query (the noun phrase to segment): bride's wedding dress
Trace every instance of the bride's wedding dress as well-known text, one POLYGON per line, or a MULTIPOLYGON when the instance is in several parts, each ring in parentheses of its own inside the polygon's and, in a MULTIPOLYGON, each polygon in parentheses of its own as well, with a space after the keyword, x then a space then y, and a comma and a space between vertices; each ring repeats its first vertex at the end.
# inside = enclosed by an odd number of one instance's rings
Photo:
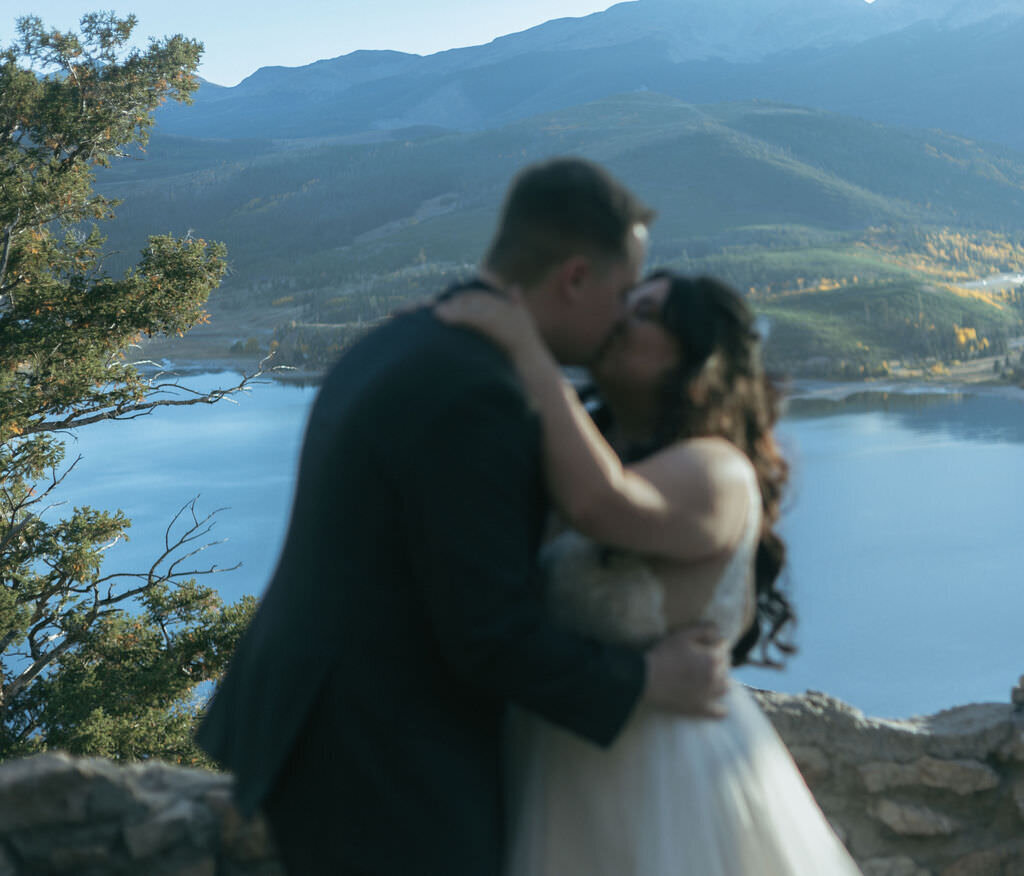
MULTIPOLYGON (((860 876, 860 871, 820 811, 780 738, 745 687, 734 681, 727 696, 728 716, 723 720, 684 718, 640 706, 610 749, 603 750, 529 713, 514 710, 508 720, 509 851, 507 876, 860 876)), ((614 553, 607 557, 602 548, 575 532, 566 532, 548 544, 542 559, 549 576, 550 610, 569 624, 600 639, 645 646, 667 632, 663 611, 664 586, 640 556, 614 553)), ((732 643, 741 635, 760 520, 760 497, 754 496, 743 540, 723 570, 706 614, 732 643)))

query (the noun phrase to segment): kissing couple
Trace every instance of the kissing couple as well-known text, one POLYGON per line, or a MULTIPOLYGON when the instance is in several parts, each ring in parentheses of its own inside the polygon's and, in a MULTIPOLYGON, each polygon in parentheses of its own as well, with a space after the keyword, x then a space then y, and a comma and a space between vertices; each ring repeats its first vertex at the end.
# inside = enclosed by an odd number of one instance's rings
POLYGON ((600 166, 575 157, 529 166, 514 179, 478 277, 441 295, 433 305, 392 317, 348 350, 324 380, 308 422, 290 523, 279 564, 196 735, 200 746, 236 775, 236 802, 242 814, 264 811, 289 874, 296 876, 823 876, 860 873, 820 812, 783 744, 748 692, 727 673, 757 645, 775 644, 792 611, 776 585, 785 549, 774 528, 788 468, 772 436, 779 400, 764 372, 752 313, 735 291, 715 280, 659 272, 639 282, 653 212, 600 166), (587 365, 602 403, 592 416, 558 366, 587 365))

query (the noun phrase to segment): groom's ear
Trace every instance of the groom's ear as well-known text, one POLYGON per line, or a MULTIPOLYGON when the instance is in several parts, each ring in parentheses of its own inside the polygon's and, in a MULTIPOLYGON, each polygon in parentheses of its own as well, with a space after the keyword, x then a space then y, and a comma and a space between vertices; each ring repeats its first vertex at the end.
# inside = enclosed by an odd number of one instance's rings
POLYGON ((586 256, 581 254, 572 256, 562 262, 558 269, 558 289, 562 297, 569 303, 577 304, 583 298, 592 269, 591 260, 586 256))

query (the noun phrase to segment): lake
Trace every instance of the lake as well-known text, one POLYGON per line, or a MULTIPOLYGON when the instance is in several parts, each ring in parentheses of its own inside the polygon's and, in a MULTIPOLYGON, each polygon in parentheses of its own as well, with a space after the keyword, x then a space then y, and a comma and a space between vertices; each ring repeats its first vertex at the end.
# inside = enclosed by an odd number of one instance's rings
MULTIPOLYGON (((789 545, 788 585, 801 619, 795 639, 801 651, 782 672, 746 667, 738 675, 747 684, 789 692, 820 689, 877 716, 904 717, 976 701, 1008 702, 1009 691, 1024 668, 1024 589, 1022 585, 1024 510, 1024 401, 1007 395, 880 391, 843 394, 821 385, 792 403, 779 433, 793 467, 792 486, 781 530, 789 545)), ((226 540, 200 556, 224 568, 242 560, 242 568, 207 579, 229 600, 261 592, 273 568, 284 533, 305 419, 316 388, 275 382, 257 386, 235 404, 163 409, 132 422, 99 424, 85 428, 68 445, 68 458, 84 457, 63 485, 62 498, 73 504, 123 510, 134 520, 129 542, 110 550, 107 569, 148 566, 162 544, 164 529, 178 507, 199 493, 198 509, 205 513, 223 507, 211 537, 226 540)), ((236 375, 225 373, 182 378, 184 384, 199 390, 235 383, 236 375)))

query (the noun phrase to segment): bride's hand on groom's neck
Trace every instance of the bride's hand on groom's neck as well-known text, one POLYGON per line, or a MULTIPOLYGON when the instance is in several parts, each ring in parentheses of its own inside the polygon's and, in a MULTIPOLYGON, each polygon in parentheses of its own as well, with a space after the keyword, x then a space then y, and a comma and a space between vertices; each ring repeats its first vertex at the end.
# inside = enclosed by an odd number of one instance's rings
POLYGON ((530 312, 524 303, 521 291, 516 287, 508 287, 499 291, 467 291, 441 300, 434 306, 434 313, 441 321, 471 329, 487 337, 516 361, 534 356, 546 349, 530 312))

